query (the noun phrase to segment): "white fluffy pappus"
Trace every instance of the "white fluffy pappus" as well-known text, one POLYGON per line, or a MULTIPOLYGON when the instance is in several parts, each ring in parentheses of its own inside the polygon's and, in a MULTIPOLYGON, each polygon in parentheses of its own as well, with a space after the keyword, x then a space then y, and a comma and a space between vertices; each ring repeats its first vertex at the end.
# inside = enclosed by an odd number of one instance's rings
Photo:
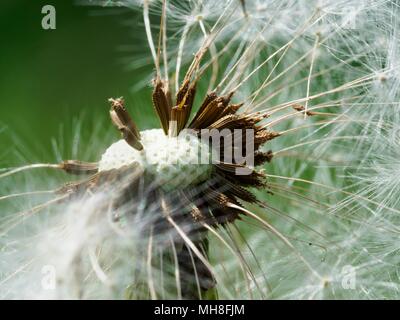
MULTIPOLYGON (((397 108, 385 108, 396 101, 399 93, 397 35, 394 3, 390 1, 249 1, 231 0, 226 2, 204 1, 119 1, 118 4, 143 10, 150 27, 157 23, 165 9, 166 48, 157 53, 155 28, 146 28, 151 50, 156 70, 161 75, 176 74, 172 87, 179 88, 179 77, 203 43, 212 37, 204 63, 198 69, 209 80, 202 91, 217 89, 224 93, 236 90, 238 101, 245 101, 244 110, 260 110, 271 115, 264 125, 282 133, 282 139, 271 142, 275 160, 266 168, 270 194, 261 196, 266 206, 257 212, 260 221, 254 233, 254 221, 246 219, 223 230, 210 230, 211 248, 210 259, 218 276, 217 287, 220 298, 289 298, 300 299, 347 298, 398 298, 396 257, 397 213, 397 171, 395 156, 389 156, 386 140, 381 150, 376 148, 380 143, 370 128, 396 114, 397 108), (361 176, 367 187, 352 190, 342 175, 349 162, 358 162, 369 166, 373 172, 361 176), (328 118, 318 121, 306 116, 306 111, 319 113, 328 118), (297 110, 286 111, 297 104, 305 108, 297 110), (383 157, 377 161, 371 160, 371 155, 383 157)), ((105 209, 98 211, 106 194, 71 203, 68 209, 52 218, 49 226, 37 225, 44 234, 43 239, 33 232, 35 240, 39 239, 56 267, 60 289, 49 293, 55 297, 73 297, 77 298, 106 297, 121 298, 123 292, 132 297, 126 287, 135 277, 135 270, 139 270, 147 291, 152 288, 151 297, 179 297, 179 290, 159 291, 155 284, 164 281, 160 256, 149 264, 147 250, 150 238, 141 236, 158 211, 144 212, 125 236, 116 231, 105 209)), ((36 243, 15 234, 5 239, 6 267, 22 272, 8 272, 0 281, 10 296, 22 295, 24 274, 21 269, 29 259, 14 259, 11 253, 24 258, 25 250, 12 248, 13 241, 30 248, 36 243)), ((156 235, 152 240, 161 244, 169 235, 156 235)), ((37 286, 39 278, 37 270, 31 274, 37 286)), ((169 281, 174 282, 174 263, 170 263, 172 277, 169 281)), ((134 156, 127 161, 138 159, 134 156)))

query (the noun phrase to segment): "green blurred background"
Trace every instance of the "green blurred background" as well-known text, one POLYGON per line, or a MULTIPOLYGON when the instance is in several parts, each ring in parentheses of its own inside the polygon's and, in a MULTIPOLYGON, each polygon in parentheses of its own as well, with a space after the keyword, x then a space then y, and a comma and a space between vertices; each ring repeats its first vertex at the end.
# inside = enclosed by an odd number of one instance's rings
POLYGON ((150 104, 150 85, 145 86, 134 92, 132 87, 152 71, 149 67, 134 70, 128 66, 133 62, 133 57, 149 57, 147 45, 143 31, 141 15, 130 10, 122 8, 105 8, 79 5, 77 1, 57 0, 2 0, 0 14, 0 35, 1 41, 0 64, 0 167, 14 166, 33 161, 54 161, 54 152, 51 142, 52 138, 59 140, 61 127, 69 124, 73 118, 83 119, 83 131, 91 126, 85 126, 86 121, 103 121, 108 126, 108 98, 124 96, 131 111, 141 126, 149 127, 156 124, 150 104), (43 16, 41 12, 43 5, 52 4, 56 10, 56 30, 43 30, 41 24, 43 16))

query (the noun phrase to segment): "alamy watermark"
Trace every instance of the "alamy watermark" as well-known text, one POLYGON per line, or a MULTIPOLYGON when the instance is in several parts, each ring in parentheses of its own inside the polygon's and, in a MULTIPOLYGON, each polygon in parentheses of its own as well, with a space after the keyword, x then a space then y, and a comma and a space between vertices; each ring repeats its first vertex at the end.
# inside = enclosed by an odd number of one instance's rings
POLYGON ((46 5, 42 7, 41 12, 41 13, 45 15, 43 16, 41 21, 41 25, 44 30, 52 30, 56 29, 56 10, 54 6, 52 5, 46 5))
POLYGON ((342 267, 341 277, 342 281, 341 282, 342 288, 346 290, 354 290, 356 287, 356 272, 354 267, 350 265, 346 265, 342 267))
POLYGON ((44 265, 41 270, 42 276, 41 283, 42 289, 47 290, 55 290, 56 288, 56 268, 52 265, 44 265))
MULTIPOLYGON (((253 172, 255 161, 255 129, 226 129, 219 130, 214 128, 212 129, 202 129, 198 131, 191 129, 183 129, 179 134, 175 140, 170 141, 176 144, 176 149, 179 149, 179 145, 184 141, 191 146, 191 151, 196 153, 198 157, 188 157, 186 160, 188 164, 220 164, 218 163, 233 164, 236 175, 249 175, 253 172)), ((166 148, 162 157, 168 160, 171 164, 179 160, 172 151, 166 148)), ((156 157, 148 161, 159 161, 156 157)), ((175 149, 174 144, 171 149, 175 149)))

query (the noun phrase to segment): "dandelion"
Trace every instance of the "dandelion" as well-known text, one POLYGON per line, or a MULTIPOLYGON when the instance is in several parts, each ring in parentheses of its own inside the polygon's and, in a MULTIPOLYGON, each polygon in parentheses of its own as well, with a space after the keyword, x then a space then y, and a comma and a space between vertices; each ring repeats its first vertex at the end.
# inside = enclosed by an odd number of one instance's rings
POLYGON ((160 128, 144 130, 132 118, 123 98, 110 98, 112 123, 121 133, 122 139, 111 144, 94 163, 67 159, 58 164, 34 164, 0 172, 0 179, 11 179, 25 172, 53 169, 84 177, 49 191, 8 192, 0 201, 11 201, 24 197, 44 197, 48 201, 35 203, 27 211, 5 215, 0 226, 5 275, 0 280, 2 297, 87 298, 174 298, 193 299, 216 298, 299 298, 306 299, 395 297, 399 290, 395 280, 397 259, 389 259, 397 249, 393 241, 397 235, 396 202, 391 201, 395 188, 391 170, 382 170, 384 166, 369 165, 375 174, 360 175, 368 187, 364 189, 340 176, 355 163, 369 164, 368 156, 361 155, 374 129, 381 128, 390 111, 375 107, 393 103, 398 97, 395 27, 386 22, 396 9, 391 1, 230 1, 145 1, 99 2, 108 5, 123 5, 142 11, 144 28, 154 71, 143 83, 152 78, 151 103, 160 122, 160 128), (54 266, 54 290, 45 290, 39 275, 43 266, 54 266), (379 95, 384 79, 391 79, 386 94, 379 95), (28 277, 35 279, 28 289, 20 289, 28 277), (381 230, 390 230, 391 237, 380 238, 381 230), (28 236, 20 237, 26 227, 28 236), (32 243, 38 244, 32 255, 32 243))

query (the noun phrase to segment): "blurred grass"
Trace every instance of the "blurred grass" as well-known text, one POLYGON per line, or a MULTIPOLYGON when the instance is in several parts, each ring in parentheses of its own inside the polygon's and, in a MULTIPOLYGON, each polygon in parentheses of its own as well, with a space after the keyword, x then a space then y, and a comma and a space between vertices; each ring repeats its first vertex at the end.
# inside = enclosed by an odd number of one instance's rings
MULTIPOLYGON (((133 95, 131 88, 140 78, 140 72, 128 70, 126 60, 132 57, 131 49, 148 53, 144 35, 131 32, 141 27, 141 17, 129 10, 79 6, 75 1, 55 0, 51 1, 35 0, 3 0, 0 5, 0 38, 2 42, 0 54, 0 146, 0 167, 8 167, 22 164, 21 154, 35 154, 42 161, 54 161, 51 139, 58 136, 60 127, 73 119, 85 115, 84 119, 94 119, 108 124, 108 98, 122 96, 127 100, 128 107, 140 125, 147 127, 157 124, 150 103, 150 88, 148 87, 133 95), (41 26, 42 16, 41 9, 46 3, 56 7, 57 26, 56 30, 43 30, 41 26), (125 23, 128 21, 138 28, 132 28, 125 23), (121 50, 129 45, 129 50, 121 50)), ((91 128, 84 123, 82 127, 83 134, 91 128)))

